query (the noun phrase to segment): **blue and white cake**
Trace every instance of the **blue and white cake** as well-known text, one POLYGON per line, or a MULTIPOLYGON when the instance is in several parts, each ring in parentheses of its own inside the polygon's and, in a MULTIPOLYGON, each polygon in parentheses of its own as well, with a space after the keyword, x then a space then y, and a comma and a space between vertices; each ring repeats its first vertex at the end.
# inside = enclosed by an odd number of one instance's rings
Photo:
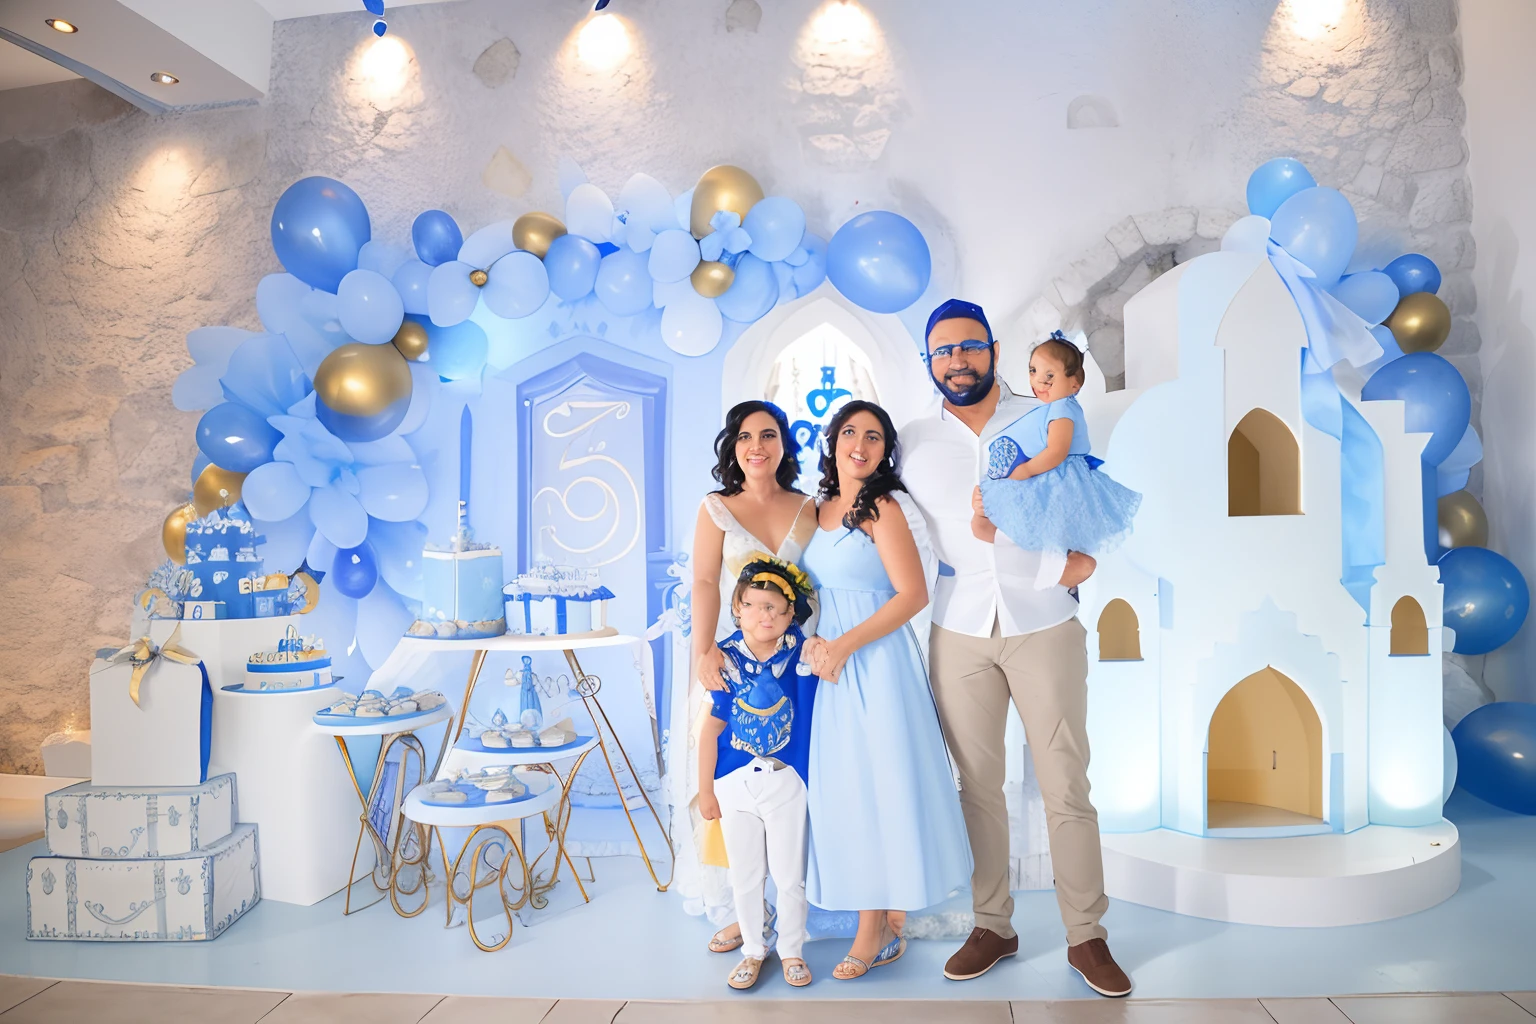
POLYGON ((171 596, 182 603, 182 619, 256 618, 287 615, 296 610, 290 595, 291 580, 285 573, 266 574, 256 549, 265 539, 257 535, 252 520, 242 503, 235 502, 187 525, 185 547, 185 573, 178 573, 177 593, 171 596))
POLYGON ((508 630, 502 602, 503 562, 501 549, 493 544, 476 542, 465 520, 461 501, 460 524, 453 541, 446 547, 428 545, 423 552, 423 577, 424 595, 422 616, 407 631, 410 636, 443 639, 469 639, 503 635, 508 630))
POLYGON ((295 627, 290 625, 284 638, 278 642, 276 650, 255 652, 249 656, 246 669, 244 689, 248 691, 260 690, 265 691, 312 689, 331 685, 333 681, 330 658, 322 640, 316 637, 301 637, 295 627))
POLYGON ((615 595, 601 584, 597 570, 554 565, 548 562, 538 562, 529 573, 522 574, 504 588, 507 610, 508 633, 531 635, 567 635, 606 630, 606 602, 615 595))

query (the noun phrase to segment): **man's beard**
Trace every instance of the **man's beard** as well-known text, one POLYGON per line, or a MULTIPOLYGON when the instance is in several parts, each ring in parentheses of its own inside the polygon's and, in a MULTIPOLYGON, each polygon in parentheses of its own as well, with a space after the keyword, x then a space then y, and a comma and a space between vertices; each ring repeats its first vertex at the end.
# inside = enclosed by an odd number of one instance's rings
POLYGON ((946 381, 930 371, 931 376, 934 382, 949 403, 958 407, 964 407, 974 405, 986 398, 995 385, 995 359, 989 359, 989 365, 986 372, 977 378, 975 383, 960 390, 953 390, 946 381))

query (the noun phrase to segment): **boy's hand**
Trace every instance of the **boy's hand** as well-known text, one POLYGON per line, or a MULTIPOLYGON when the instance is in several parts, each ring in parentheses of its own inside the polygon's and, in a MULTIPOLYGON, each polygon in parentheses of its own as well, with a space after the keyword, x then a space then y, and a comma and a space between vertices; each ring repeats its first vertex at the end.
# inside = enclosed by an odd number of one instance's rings
POLYGON ((698 797, 699 809, 703 820, 716 820, 721 818, 722 814, 718 801, 712 789, 708 790, 701 790, 698 797))
POLYGON ((695 675, 706 690, 721 691, 728 690, 729 687, 722 673, 726 665, 724 653, 716 646, 711 645, 699 657, 695 666, 695 675))

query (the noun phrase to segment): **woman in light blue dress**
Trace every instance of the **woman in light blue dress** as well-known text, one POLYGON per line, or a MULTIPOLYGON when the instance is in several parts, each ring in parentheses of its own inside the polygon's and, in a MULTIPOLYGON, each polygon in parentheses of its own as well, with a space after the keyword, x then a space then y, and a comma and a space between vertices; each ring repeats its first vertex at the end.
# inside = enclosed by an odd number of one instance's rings
POLYGON ((901 956, 906 944, 899 934, 907 913, 933 906, 969 883, 972 861, 957 792, 919 646, 908 621, 928 603, 927 581, 909 515, 922 522, 899 480, 895 431, 886 412, 871 403, 854 401, 843 407, 828 426, 817 529, 801 559, 819 593, 821 642, 806 646, 820 680, 811 730, 807 894, 810 903, 826 910, 859 911, 859 928, 848 956, 833 973, 844 981, 901 956))

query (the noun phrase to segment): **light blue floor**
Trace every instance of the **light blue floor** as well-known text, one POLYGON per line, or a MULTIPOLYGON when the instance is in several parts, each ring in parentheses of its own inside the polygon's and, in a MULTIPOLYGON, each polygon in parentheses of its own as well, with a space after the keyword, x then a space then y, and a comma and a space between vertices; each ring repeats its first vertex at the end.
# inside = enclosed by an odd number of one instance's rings
MULTIPOLYGON (((213 943, 176 945, 26 942, 23 884, 27 857, 42 850, 39 843, 0 855, 0 972, 66 978, 303 990, 376 991, 632 999, 718 998, 728 993, 723 980, 735 958, 704 952, 709 926, 682 913, 676 897, 657 893, 634 858, 597 861, 592 904, 581 907, 573 886, 563 884, 534 926, 517 928, 510 946, 495 954, 476 951, 462 926, 444 931, 440 892, 426 914, 402 920, 384 903, 345 919, 337 897, 309 909, 265 901, 213 943)), ((1318 930, 1277 929, 1214 923, 1115 902, 1105 920, 1117 959, 1134 975, 1137 996, 1169 998, 1314 996, 1411 991, 1536 990, 1536 818, 1508 815, 1458 791, 1446 811, 1462 832, 1463 887, 1449 902, 1415 916, 1374 925, 1318 930)), ((1021 957, 974 982, 950 983, 940 973, 953 943, 914 942, 905 959, 853 983, 834 982, 829 972, 847 948, 842 939, 810 943, 806 957, 817 979, 810 992, 821 998, 1083 999, 1092 995, 1066 966, 1054 894, 1034 891, 1019 895, 1014 921, 1021 934, 1021 957)), ((792 994, 773 970, 751 997, 783 998, 792 994)))

